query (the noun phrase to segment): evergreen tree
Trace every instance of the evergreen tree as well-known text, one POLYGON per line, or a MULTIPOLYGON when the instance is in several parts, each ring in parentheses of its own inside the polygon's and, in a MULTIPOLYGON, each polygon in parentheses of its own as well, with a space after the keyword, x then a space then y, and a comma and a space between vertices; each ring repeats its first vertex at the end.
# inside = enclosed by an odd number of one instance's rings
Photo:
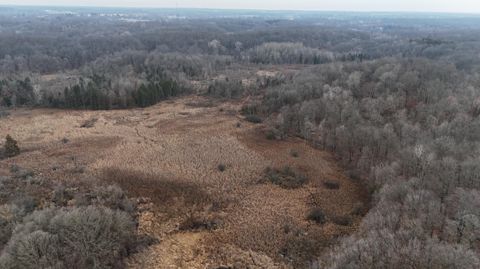
POLYGON ((5 156, 10 157, 8 158, 16 156, 20 154, 20 150, 18 146, 18 142, 15 140, 9 135, 6 136, 6 141, 4 146, 4 150, 5 156))

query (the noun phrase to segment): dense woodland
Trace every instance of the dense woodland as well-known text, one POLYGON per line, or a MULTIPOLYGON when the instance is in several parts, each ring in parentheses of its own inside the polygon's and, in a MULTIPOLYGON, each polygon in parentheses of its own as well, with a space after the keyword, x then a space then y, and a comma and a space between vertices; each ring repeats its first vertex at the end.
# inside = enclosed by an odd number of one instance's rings
MULTIPOLYGON (((327 253, 309 262, 313 267, 329 268, 480 268, 480 17, 465 15, 437 15, 426 18, 410 14, 297 13, 259 13, 245 18, 245 14, 226 11, 224 16, 186 10, 172 16, 166 11, 128 12, 124 10, 107 10, 95 13, 87 9, 76 9, 71 14, 58 10, 54 13, 25 8, 0 11, 0 111, 25 106, 55 107, 69 109, 113 109, 150 106, 168 98, 185 94, 200 94, 222 99, 253 97, 243 110, 245 115, 258 117, 267 124, 275 140, 291 135, 302 137, 313 146, 333 152, 352 177, 366 186, 371 196, 370 208, 357 232, 341 240, 327 253), (275 76, 261 77, 251 71, 262 69, 279 69, 275 76)), ((92 214, 97 218, 120 219, 115 230, 119 232, 132 225, 128 210, 116 211, 118 204, 106 206, 99 197, 85 207, 67 210, 57 207, 43 211, 26 210, 16 203, 7 203, 0 209, 11 214, 0 214, 0 243, 2 268, 26 268, 22 251, 52 242, 48 247, 62 252, 46 258, 68 265, 77 260, 86 264, 93 261, 71 256, 75 250, 64 249, 69 235, 58 234, 58 228, 85 214, 92 214), (44 220, 56 215, 50 222, 44 220)), ((128 246, 112 245, 118 257, 123 256, 128 246)), ((121 232, 118 240, 126 240, 132 235, 121 232)), ((1 185, 11 182, 2 178, 1 185)))

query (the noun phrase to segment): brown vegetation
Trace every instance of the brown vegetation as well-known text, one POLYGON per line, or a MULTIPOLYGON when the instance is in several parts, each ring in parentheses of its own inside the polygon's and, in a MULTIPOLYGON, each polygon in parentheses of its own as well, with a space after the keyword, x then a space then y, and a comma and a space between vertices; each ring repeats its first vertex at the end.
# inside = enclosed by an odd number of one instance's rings
POLYGON ((18 142, 15 140, 9 135, 7 135, 5 141, 3 154, 7 157, 13 157, 19 154, 20 154, 20 149, 18 145, 18 142))
MULTIPOLYGON (((207 264, 232 265, 241 261, 247 266, 264 263, 265 267, 301 265, 307 256, 313 258, 336 237, 353 232, 360 221, 360 216, 352 216, 352 225, 312 227, 305 218, 314 200, 338 215, 348 215, 363 197, 359 187, 346 178, 332 162, 328 154, 314 149, 298 140, 290 139, 283 141, 265 139, 255 124, 247 123, 238 128, 238 117, 214 107, 187 105, 193 103, 209 102, 199 97, 187 97, 144 109, 95 112, 43 110, 17 110, 8 118, 1 119, 0 135, 10 133, 18 138, 27 154, 20 155, 14 161, 21 167, 27 167, 50 178, 65 182, 74 182, 80 178, 96 177, 106 184, 117 184, 130 196, 136 197, 139 204, 138 231, 158 241, 132 257, 127 261, 131 268, 166 268, 170 267, 203 268, 207 264), (262 178, 266 167, 287 167, 312 180, 297 189, 285 189, 269 184, 255 184, 262 178), (342 182, 342 187, 335 195, 318 187, 325 178, 335 178, 342 182), (91 128, 78 128, 91 118, 99 119, 91 128), (298 157, 291 158, 291 148, 299 152, 298 157), (316 239, 305 234, 317 234, 316 239), (81 166, 84 173, 76 172, 81 166), (250 261, 244 257, 256 257, 250 261)), ((55 195, 57 203, 64 205, 73 197, 70 190, 57 189, 55 195)), ((9 173, 11 161, 0 161, 0 172, 9 173)), ((224 111, 239 109, 237 103, 226 103, 222 105, 224 111)))

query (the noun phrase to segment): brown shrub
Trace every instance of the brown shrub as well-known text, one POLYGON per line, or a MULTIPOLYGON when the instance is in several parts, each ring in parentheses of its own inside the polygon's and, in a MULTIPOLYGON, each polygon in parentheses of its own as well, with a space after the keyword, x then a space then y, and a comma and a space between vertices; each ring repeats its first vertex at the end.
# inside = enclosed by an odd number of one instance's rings
POLYGON ((26 179, 34 176, 34 172, 32 170, 25 168, 23 168, 15 164, 10 167, 10 171, 13 175, 15 178, 26 179))
POLYGON ((352 215, 360 216, 365 215, 368 210, 368 209, 365 205, 365 204, 361 202, 356 202, 358 203, 355 203, 351 212, 352 215))
POLYGON ((183 231, 194 230, 215 230, 217 229, 222 225, 222 221, 218 218, 210 216, 198 216, 194 214, 189 214, 187 218, 180 224, 179 230, 183 231))
POLYGON ((293 189, 298 188, 304 185, 309 179, 305 176, 295 171, 291 167, 286 166, 281 169, 277 169, 268 167, 265 171, 266 179, 270 182, 283 188, 289 189, 293 189))
POLYGON ((315 222, 319 224, 324 224, 326 221, 326 216, 322 209, 320 208, 313 208, 309 213, 307 217, 307 219, 315 222))
POLYGON ((258 117, 260 116, 254 115, 249 115, 245 116, 246 121, 253 123, 258 124, 263 122, 262 118, 258 117))
POLYGON ((327 180, 328 181, 324 181, 323 184, 325 188, 333 190, 336 190, 340 188, 340 184, 339 183, 335 181, 327 180))
POLYGON ((350 226, 352 223, 352 218, 349 216, 332 216, 330 218, 332 222, 338 225, 345 226, 350 226))
POLYGON ((220 172, 224 172, 226 170, 226 166, 223 164, 219 164, 217 167, 217 168, 220 172))
POLYGON ((16 156, 20 154, 20 149, 18 145, 18 142, 15 140, 9 135, 7 135, 4 147, 4 152, 5 156, 9 158, 12 157, 16 156))
POLYGON ((243 115, 254 115, 260 113, 261 109, 260 108, 261 105, 258 103, 250 103, 245 105, 241 108, 241 109, 240 113, 243 115))
POLYGON ((95 123, 99 120, 96 118, 93 118, 89 119, 84 122, 79 126, 82 128, 90 128, 94 127, 95 123))
POLYGON ((275 140, 276 138, 276 136, 273 130, 269 129, 271 130, 268 130, 265 134, 266 139, 271 140, 275 140))

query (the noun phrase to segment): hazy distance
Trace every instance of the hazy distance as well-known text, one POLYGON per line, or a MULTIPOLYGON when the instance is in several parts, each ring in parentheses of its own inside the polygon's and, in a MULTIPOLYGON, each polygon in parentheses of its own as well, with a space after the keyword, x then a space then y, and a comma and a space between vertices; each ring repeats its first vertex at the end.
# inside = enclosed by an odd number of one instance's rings
POLYGON ((334 1, 326 0, 300 0, 296 1, 284 0, 265 0, 261 1, 255 0, 230 1, 226 0, 205 0, 201 1, 191 0, 139 0, 135 1, 131 0, 79 0, 75 1, 59 0, 26 0, 21 2, 12 0, 0 0, 0 5, 30 5, 63 6, 97 6, 120 7, 147 7, 170 8, 174 7, 185 8, 210 8, 233 9, 258 9, 281 10, 325 10, 348 11, 377 11, 400 12, 437 12, 460 13, 480 13, 480 1, 476 0, 459 0, 455 1, 447 0, 405 0, 399 1, 395 0, 338 0, 334 1))

